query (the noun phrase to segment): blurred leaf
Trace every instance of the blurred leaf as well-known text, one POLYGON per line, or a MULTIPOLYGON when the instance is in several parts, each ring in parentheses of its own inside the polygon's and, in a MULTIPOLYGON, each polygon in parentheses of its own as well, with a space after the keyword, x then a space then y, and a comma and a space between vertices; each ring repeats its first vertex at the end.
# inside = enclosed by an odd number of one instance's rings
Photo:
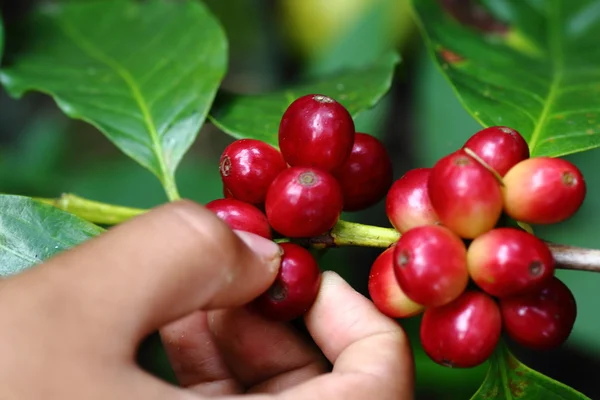
POLYGON ((97 235, 103 231, 100 227, 87 222, 73 215, 46 204, 39 203, 27 197, 11 195, 0 195, 0 255, 0 277, 16 274, 35 265, 56 254, 68 249, 97 235))
POLYGON ((345 106, 354 117, 362 111, 374 106, 390 88, 395 68, 401 58, 395 53, 389 53, 371 65, 340 71, 336 74, 319 78, 315 81, 301 84, 273 93, 254 95, 239 95, 221 92, 218 96, 210 116, 212 122, 220 129, 235 138, 255 138, 277 146, 278 142, 277 136, 278 128, 282 115, 290 103, 299 97, 312 93, 327 95, 335 99, 345 106))
POLYGON ((472 399, 492 400, 497 399, 541 399, 548 400, 589 399, 585 395, 565 385, 535 371, 520 362, 512 355, 502 342, 490 360, 490 366, 486 379, 472 399))
POLYGON ((452 84, 464 107, 484 126, 507 125, 518 130, 529 140, 532 156, 560 156, 590 149, 600 146, 600 52, 595 51, 600 30, 600 6, 592 0, 485 1, 486 9, 472 1, 459 1, 413 0, 414 7, 431 52, 442 71, 452 84))
POLYGON ((172 198, 175 192, 174 170, 193 141, 206 116, 227 67, 227 40, 219 24, 200 2, 188 0, 177 2, 150 0, 144 3, 124 0, 103 0, 78 3, 63 3, 46 6, 32 15, 27 27, 31 35, 29 42, 15 57, 14 62, 1 73, 0 79, 12 96, 19 97, 29 90, 36 90, 53 96, 59 107, 69 116, 89 122, 100 130, 125 153, 155 174, 172 198))

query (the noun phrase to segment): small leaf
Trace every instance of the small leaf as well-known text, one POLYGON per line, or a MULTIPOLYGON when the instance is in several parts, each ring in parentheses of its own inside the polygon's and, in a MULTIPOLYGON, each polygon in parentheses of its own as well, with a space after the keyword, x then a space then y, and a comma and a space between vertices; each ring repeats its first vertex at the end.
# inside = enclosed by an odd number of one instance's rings
POLYGON ((472 400, 487 400, 532 399, 555 400, 577 400, 590 399, 583 394, 528 367, 515 358, 506 347, 504 343, 500 343, 489 362, 490 366, 486 378, 479 389, 472 398, 472 400))
POLYGON ((42 8, 31 17, 26 26, 31 38, 14 57, 14 62, 1 73, 0 79, 12 96, 19 97, 29 90, 44 92, 54 97, 58 105, 68 116, 92 123, 124 152, 156 175, 172 198, 177 197, 173 173, 195 137, 205 118, 226 70, 227 62, 227 44, 225 35, 217 21, 200 2, 189 0, 174 2, 163 0, 151 0, 144 2, 121 0, 102 0, 53 4, 42 8))
MULTIPOLYGON (((529 142, 532 156, 561 156, 600 147, 600 53, 597 49, 597 38, 600 33, 600 8, 594 0, 538 0, 534 1, 512 0, 502 1, 484 0, 482 5, 475 1, 413 0, 413 4, 423 32, 427 39, 429 49, 442 71, 454 87, 463 105, 483 126, 506 125, 520 131, 529 142)), ((465 138, 475 132, 465 132, 465 138)))
POLYGON ((218 96, 210 115, 211 121, 220 129, 235 138, 252 138, 261 140, 275 146, 278 146, 278 129, 281 118, 287 107, 297 98, 310 93, 327 95, 335 99, 345 106, 354 117, 364 110, 374 106, 390 88, 394 71, 401 58, 395 53, 389 53, 372 64, 367 66, 341 71, 335 75, 327 76, 313 82, 300 84, 278 92, 256 95, 239 95, 221 92, 218 96))
POLYGON ((52 206, 38 202, 28 197, 13 195, 0 195, 0 249, 0 277, 16 274, 36 265, 54 255, 81 243, 101 233, 103 229, 97 226, 52 206))

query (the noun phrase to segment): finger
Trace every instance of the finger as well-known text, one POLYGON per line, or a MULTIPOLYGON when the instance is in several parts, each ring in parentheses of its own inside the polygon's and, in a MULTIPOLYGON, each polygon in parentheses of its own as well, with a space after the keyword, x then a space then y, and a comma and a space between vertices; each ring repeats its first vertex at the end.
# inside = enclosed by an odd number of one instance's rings
POLYGON ((278 392, 297 385, 329 370, 329 364, 322 354, 315 345, 304 337, 290 325, 269 320, 258 314, 244 307, 235 309, 214 311, 210 312, 208 321, 216 344, 220 351, 221 356, 238 382, 250 392, 278 392))
POLYGON ((381 314, 370 301, 351 288, 346 282, 333 272, 325 272, 323 278, 318 298, 305 317, 307 327, 314 339, 325 355, 335 365, 331 375, 318 378, 285 393, 291 398, 304 398, 303 396, 320 396, 324 398, 362 399, 372 397, 380 399, 389 399, 413 398, 414 365, 409 341, 404 332, 396 322, 381 314))
POLYGON ((243 393, 243 388, 233 377, 227 366, 221 357, 213 336, 208 327, 207 313, 203 311, 197 311, 160 329, 162 343, 178 382, 182 387, 190 387, 199 393, 210 396, 243 393))
POLYGON ((275 278, 280 261, 279 248, 273 242, 249 233, 235 233, 222 221, 207 209, 190 201, 178 201, 160 207, 113 228, 97 237, 55 257, 43 265, 17 277, 31 285, 29 292, 44 297, 41 302, 47 304, 70 304, 62 312, 68 312, 71 320, 79 318, 81 323, 109 329, 122 343, 124 335, 137 340, 163 325, 180 318, 198 309, 229 307, 244 304, 268 289, 275 278))

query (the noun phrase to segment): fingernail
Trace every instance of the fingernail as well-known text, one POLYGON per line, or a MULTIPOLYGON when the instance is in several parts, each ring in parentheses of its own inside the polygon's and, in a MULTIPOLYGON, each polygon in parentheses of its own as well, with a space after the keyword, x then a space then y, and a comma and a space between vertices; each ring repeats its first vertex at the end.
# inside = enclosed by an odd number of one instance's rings
POLYGON ((252 233, 238 230, 234 230, 234 231, 246 245, 271 265, 273 269, 279 269, 280 258, 282 254, 281 247, 273 241, 252 233))

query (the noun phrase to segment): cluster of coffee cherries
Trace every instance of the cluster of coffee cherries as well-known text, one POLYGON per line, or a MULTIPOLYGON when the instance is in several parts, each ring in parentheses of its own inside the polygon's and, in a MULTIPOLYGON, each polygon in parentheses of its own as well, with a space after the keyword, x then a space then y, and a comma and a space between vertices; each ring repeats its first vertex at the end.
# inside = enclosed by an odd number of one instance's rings
MULTIPOLYGON (((325 234, 335 225, 343 211, 349 212, 363 210, 383 200, 393 181, 392 163, 384 146, 378 139, 368 134, 357 132, 351 115, 343 105, 330 97, 318 94, 308 94, 293 101, 283 113, 278 130, 278 148, 257 139, 239 139, 227 146, 220 157, 220 173, 223 185, 223 197, 208 203, 206 207, 227 223, 231 228, 251 232, 269 239, 288 238, 308 238, 325 234)), ((278 277, 268 290, 249 305, 268 318, 281 321, 294 319, 302 315, 315 302, 321 278, 320 268, 313 254, 304 247, 290 241, 279 243, 283 253, 278 277)))
POLYGON ((463 147, 439 159, 433 167, 412 169, 393 183, 386 196, 386 213, 391 223, 401 234, 400 239, 377 258, 372 267, 369 279, 369 295, 381 312, 393 318, 405 318, 421 314, 420 340, 425 351, 431 359, 442 365, 466 368, 478 365, 488 359, 504 332, 514 341, 529 348, 540 350, 555 348, 563 343, 571 333, 577 314, 576 302, 569 288, 555 276, 555 261, 548 244, 531 233, 531 225, 553 224, 568 219, 580 208, 586 193, 586 185, 580 170, 567 160, 547 157, 531 157, 527 143, 516 130, 504 126, 495 126, 478 131, 466 141, 463 147))

